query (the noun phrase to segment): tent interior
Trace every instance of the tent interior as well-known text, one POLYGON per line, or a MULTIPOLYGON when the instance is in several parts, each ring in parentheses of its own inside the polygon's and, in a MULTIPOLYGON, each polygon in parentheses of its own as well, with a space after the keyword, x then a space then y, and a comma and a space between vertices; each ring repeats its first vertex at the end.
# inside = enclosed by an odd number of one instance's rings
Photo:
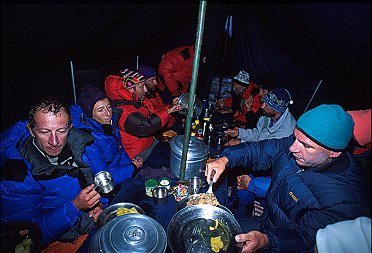
MULTIPOLYGON (((156 68, 163 54, 174 48, 195 43, 199 13, 199 3, 189 4, 137 4, 125 2, 100 4, 2 3, 2 131, 16 121, 26 120, 30 106, 45 97, 59 97, 69 104, 74 102, 74 94, 80 85, 89 82, 102 88, 105 77, 111 74, 119 74, 119 70, 125 68, 136 69, 137 65, 147 64, 156 68)), ((289 90, 295 102, 289 109, 297 119, 304 111, 323 103, 340 105, 346 110, 356 110, 370 108, 370 3, 309 3, 287 4, 221 4, 207 1, 201 51, 208 56, 206 65, 200 66, 196 92, 199 99, 207 99, 214 76, 232 76, 242 69, 246 70, 253 81, 269 89, 283 87, 289 90)))

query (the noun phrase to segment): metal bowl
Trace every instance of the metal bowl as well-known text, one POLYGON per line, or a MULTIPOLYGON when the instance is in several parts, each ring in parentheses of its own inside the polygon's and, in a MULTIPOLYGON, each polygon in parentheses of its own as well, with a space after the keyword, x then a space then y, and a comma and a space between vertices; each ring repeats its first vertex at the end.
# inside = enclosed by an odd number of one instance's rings
MULTIPOLYGON (((178 102, 181 106, 182 109, 178 112, 181 114, 188 114, 189 97, 189 93, 187 92, 188 93, 183 93, 183 94, 179 96, 179 102, 178 102)), ((196 98, 195 101, 194 105, 194 109, 193 116, 199 116, 201 113, 203 109, 203 105, 201 101, 200 100, 196 98)))
POLYGON ((241 245, 235 242, 234 236, 241 233, 241 229, 238 223, 232 214, 221 208, 209 205, 194 205, 190 206, 184 207, 173 216, 168 226, 167 231, 168 243, 173 253, 196 252, 213 253, 211 246, 211 239, 220 236, 223 243, 223 248, 218 252, 239 252, 241 245))
POLYGON ((110 221, 96 232, 91 241, 89 247, 89 253, 105 252, 106 253, 122 253, 126 252, 131 253, 163 253, 166 251, 167 243, 167 239, 165 231, 161 225, 157 221, 150 217, 142 214, 132 214, 130 215, 122 215, 110 221))
MULTIPOLYGON (((106 224, 107 223, 111 220, 117 217, 121 217, 116 215, 118 208, 127 208, 129 209, 133 207, 141 214, 145 214, 145 211, 140 207, 132 203, 127 203, 123 202, 121 203, 117 203, 106 208, 102 211, 97 220, 96 225, 99 228, 106 224)), ((128 215, 130 214, 126 214, 124 215, 128 215)))

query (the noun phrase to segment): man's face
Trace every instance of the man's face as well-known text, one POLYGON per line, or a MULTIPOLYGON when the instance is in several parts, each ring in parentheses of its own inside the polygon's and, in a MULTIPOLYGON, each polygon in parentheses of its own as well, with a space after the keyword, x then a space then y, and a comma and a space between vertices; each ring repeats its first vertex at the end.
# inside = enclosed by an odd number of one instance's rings
POLYGON ((270 117, 272 117, 276 115, 278 113, 269 106, 265 103, 264 102, 261 106, 261 107, 263 110, 263 115, 270 117))
POLYGON ((157 83, 156 76, 152 77, 151 77, 147 79, 146 79, 145 83, 147 91, 150 92, 154 91, 156 89, 157 83))
POLYGON ((258 95, 259 97, 260 102, 263 103, 264 103, 264 99, 265 95, 269 92, 268 91, 267 89, 264 89, 260 87, 260 90, 258 95))
POLYGON ((101 124, 111 124, 112 114, 112 110, 111 105, 108 99, 106 98, 103 99, 96 102, 92 111, 92 118, 99 122, 101 124))
POLYGON ((39 149, 49 156, 51 157, 55 157, 59 155, 67 142, 69 131, 71 127, 68 125, 69 119, 68 114, 63 110, 56 114, 49 112, 44 112, 40 111, 36 112, 35 117, 35 127, 31 130, 29 125, 28 128, 30 133, 34 138, 35 143, 39 149))
POLYGON ((247 89, 247 87, 241 85, 235 82, 233 82, 233 88, 232 88, 234 92, 238 95, 243 95, 244 93, 247 89))
POLYGON ((294 133, 296 139, 291 146, 289 150, 295 158, 296 162, 299 166, 308 167, 318 167, 329 162, 333 158, 338 156, 342 153, 328 150, 317 144, 307 137, 302 132, 295 128, 294 133))
POLYGON ((132 92, 136 95, 137 99, 141 101, 143 100, 145 95, 147 91, 147 89, 145 85, 145 82, 141 82, 134 87, 129 90, 133 90, 130 92, 132 92))

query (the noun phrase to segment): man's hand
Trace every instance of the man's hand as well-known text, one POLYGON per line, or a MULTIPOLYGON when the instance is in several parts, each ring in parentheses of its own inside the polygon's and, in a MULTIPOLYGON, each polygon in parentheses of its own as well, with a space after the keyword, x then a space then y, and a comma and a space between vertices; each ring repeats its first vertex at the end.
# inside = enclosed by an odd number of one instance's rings
POLYGON ((215 171, 215 173, 213 177, 213 182, 216 182, 222 173, 225 169, 227 162, 228 164, 228 159, 225 157, 221 157, 221 158, 206 164, 206 167, 205 174, 207 182, 210 182, 211 178, 212 172, 215 171))
POLYGON ((180 111, 182 109, 180 104, 179 103, 179 98, 177 97, 175 98, 174 98, 171 106, 168 110, 167 108, 168 114, 170 114, 174 112, 180 111))
POLYGON ((132 158, 132 162, 136 167, 137 169, 142 167, 143 163, 144 162, 142 157, 141 157, 136 156, 132 158))
POLYGON ((243 100, 243 103, 247 110, 247 111, 251 111, 253 102, 253 97, 251 96, 249 97, 248 98, 243 100))
POLYGON ((95 207, 94 208, 93 210, 89 211, 90 218, 91 216, 95 222, 96 221, 103 210, 103 204, 101 203, 99 203, 99 205, 95 207))
POLYGON ((234 239, 238 242, 242 242, 243 246, 242 253, 248 253, 255 252, 263 248, 268 244, 268 240, 267 235, 264 234, 258 231, 250 231, 249 233, 236 235, 234 239))
POLYGON ((101 197, 97 191, 93 190, 94 186, 94 184, 92 184, 81 191, 75 198, 72 202, 78 210, 86 210, 94 208, 100 201, 100 197, 101 197))
POLYGON ((229 129, 224 132, 227 136, 229 136, 233 138, 237 137, 239 133, 238 130, 238 128, 233 128, 235 129, 229 129))
POLYGON ((240 190, 247 190, 248 188, 248 186, 251 180, 251 177, 248 175, 241 175, 237 177, 237 189, 240 190))
POLYGON ((227 146, 225 147, 237 145, 241 143, 241 140, 239 139, 232 139, 228 140, 224 145, 227 146))

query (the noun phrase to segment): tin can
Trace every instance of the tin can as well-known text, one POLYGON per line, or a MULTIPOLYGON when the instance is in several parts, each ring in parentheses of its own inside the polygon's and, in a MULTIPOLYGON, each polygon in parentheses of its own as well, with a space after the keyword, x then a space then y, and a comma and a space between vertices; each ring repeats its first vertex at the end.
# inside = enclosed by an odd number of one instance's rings
POLYGON ((182 184, 178 184, 176 191, 178 199, 179 198, 183 198, 188 196, 188 188, 187 186, 182 184))
POLYGON ((146 193, 147 196, 152 197, 153 195, 153 190, 157 185, 158 187, 158 181, 155 179, 149 179, 145 181, 145 185, 146 193))

